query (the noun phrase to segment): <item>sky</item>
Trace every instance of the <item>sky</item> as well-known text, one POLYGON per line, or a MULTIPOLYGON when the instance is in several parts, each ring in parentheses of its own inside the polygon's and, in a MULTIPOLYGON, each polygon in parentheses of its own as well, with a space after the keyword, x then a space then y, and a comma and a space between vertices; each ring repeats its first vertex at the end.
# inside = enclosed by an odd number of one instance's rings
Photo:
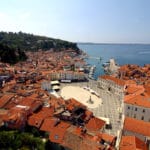
POLYGON ((18 32, 20 31, 28 33, 32 33, 38 35, 42 35, 50 37, 57 38, 74 42, 84 42, 107 43, 150 43, 150 0, 1 0, 0 7, 0 31, 14 32, 18 32))

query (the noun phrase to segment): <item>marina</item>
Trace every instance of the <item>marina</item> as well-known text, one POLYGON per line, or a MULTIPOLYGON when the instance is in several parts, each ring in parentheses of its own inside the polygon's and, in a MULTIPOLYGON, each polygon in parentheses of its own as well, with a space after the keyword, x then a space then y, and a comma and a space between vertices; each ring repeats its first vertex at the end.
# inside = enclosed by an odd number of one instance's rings
POLYGON ((149 54, 150 48, 150 44, 78 44, 79 48, 83 50, 87 55, 88 56, 85 60, 87 64, 91 65, 95 65, 96 67, 96 68, 93 76, 96 80, 100 74, 101 75, 105 74, 102 64, 108 63, 109 59, 114 58, 119 65, 130 64, 136 64, 140 66, 142 66, 145 64, 149 64, 150 52, 149 54), (93 59, 92 57, 102 58, 102 60, 98 59, 93 59), (142 54, 143 57, 141 57, 141 52, 142 52, 145 51, 142 54))

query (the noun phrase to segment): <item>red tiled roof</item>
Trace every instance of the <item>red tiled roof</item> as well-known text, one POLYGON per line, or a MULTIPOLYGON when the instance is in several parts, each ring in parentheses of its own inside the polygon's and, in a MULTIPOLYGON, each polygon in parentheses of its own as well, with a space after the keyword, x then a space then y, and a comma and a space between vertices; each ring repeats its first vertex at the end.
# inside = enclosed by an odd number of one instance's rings
POLYGON ((29 97, 25 98, 18 104, 25 106, 31 106, 32 104, 35 100, 36 99, 28 98, 29 97))
POLYGON ((43 119, 44 118, 39 118, 35 116, 30 116, 28 119, 28 123, 31 127, 32 126, 39 128, 41 126, 43 119))
POLYGON ((119 71, 125 71, 129 70, 128 66, 124 65, 122 66, 120 66, 119 71))
POLYGON ((129 95, 125 96, 124 102, 128 104, 136 105, 144 107, 150 108, 150 96, 145 93, 141 94, 143 95, 131 95, 127 96, 129 95))
POLYGON ((145 136, 150 136, 150 123, 148 122, 147 122, 140 120, 135 119, 127 117, 126 117, 124 122, 124 126, 123 130, 126 130, 131 132, 138 133, 145 136))
POLYGON ((43 103, 41 101, 37 100, 38 101, 34 101, 34 102, 31 106, 32 113, 33 112, 37 110, 37 109, 41 107, 43 103))
POLYGON ((30 98, 34 99, 38 97, 38 94, 34 93, 36 94, 33 94, 27 97, 30 98))
POLYGON ((150 97, 150 85, 146 84, 148 85, 143 86, 145 87, 145 90, 150 97))
POLYGON ((134 94, 132 93, 136 94, 140 94, 144 92, 144 87, 141 85, 133 85, 135 86, 132 85, 130 86, 128 86, 126 90, 128 93, 129 94, 134 94))
POLYGON ((69 124, 65 122, 57 122, 60 121, 56 118, 48 118, 46 119, 45 119, 40 129, 40 130, 48 132, 50 132, 50 136, 49 137, 50 141, 56 143, 60 143, 60 145, 63 141, 64 136, 66 132, 67 128, 69 128, 70 124, 69 124))
POLYGON ((88 110, 85 111, 85 116, 84 120, 87 121, 93 116, 93 112, 92 112, 88 110))
POLYGON ((0 109, 0 119, 3 119, 1 120, 5 119, 5 118, 7 115, 9 110, 4 109, 0 109))
POLYGON ((102 139, 110 143, 112 143, 114 141, 115 137, 115 136, 110 135, 106 133, 102 133, 101 136, 102 139))
POLYGON ((85 126, 86 126, 86 128, 90 130, 95 130, 93 131, 98 130, 102 129, 105 124, 105 121, 102 120, 95 117, 92 117, 85 126))
POLYGON ((64 130, 65 130, 71 125, 67 123, 62 121, 60 122, 61 121, 57 118, 55 118, 49 117, 51 118, 46 118, 43 123, 40 129, 40 130, 50 132, 54 132, 52 131, 59 129, 57 128, 64 130))
POLYGON ((76 107, 81 107, 79 106, 86 108, 86 106, 76 100, 72 98, 66 101, 66 108, 71 111, 76 107))
POLYGON ((37 113, 35 113, 28 118, 28 124, 32 126, 34 126, 38 128, 40 127, 42 123, 45 118, 53 116, 54 110, 54 108, 52 107, 50 108, 44 107, 37 113))
POLYGON ((107 75, 104 75, 99 77, 106 80, 109 80, 121 86, 124 86, 125 85, 125 81, 111 76, 107 75))
POLYGON ((148 150, 148 148, 146 144, 138 138, 134 136, 122 136, 119 148, 121 150, 148 150))
POLYGON ((42 104, 42 100, 41 102, 40 100, 27 97, 28 98, 24 98, 20 103, 19 101, 19 105, 28 106, 29 106, 32 111, 33 112, 37 110, 41 105, 42 107, 43 102, 42 104))
POLYGON ((49 117, 50 118, 46 118, 40 128, 41 131, 52 132, 55 124, 57 120, 57 118, 53 118, 49 117))
POLYGON ((136 82, 133 80, 127 80, 124 82, 128 85, 136 85, 136 82))
POLYGON ((49 138, 51 142, 62 144, 63 140, 66 130, 60 129, 56 129, 58 130, 53 130, 50 134, 49 138))
POLYGON ((0 98, 0 108, 3 108, 10 100, 14 95, 13 94, 7 95, 8 94, 4 95, 4 96, 0 98))
POLYGON ((14 107, 10 109, 3 120, 8 123, 8 127, 10 128, 14 128, 16 129, 20 128, 25 125, 25 124, 27 120, 27 118, 28 110, 27 110, 23 108, 18 107, 14 107), (13 122, 10 122, 11 121, 13 122))

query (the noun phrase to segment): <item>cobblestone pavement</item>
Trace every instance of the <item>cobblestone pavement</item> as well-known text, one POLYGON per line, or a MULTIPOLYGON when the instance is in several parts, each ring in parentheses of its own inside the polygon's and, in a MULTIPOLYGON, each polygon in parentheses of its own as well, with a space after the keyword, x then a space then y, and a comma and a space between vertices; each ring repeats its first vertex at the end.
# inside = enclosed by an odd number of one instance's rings
POLYGON ((61 88, 64 88, 62 87, 70 85, 73 86, 79 86, 81 87, 88 86, 99 94, 102 99, 102 105, 99 106, 98 109, 94 110, 94 115, 98 117, 98 116, 103 117, 109 118, 112 126, 112 129, 107 129, 105 130, 106 132, 107 133, 117 136, 117 131, 120 130, 121 126, 121 119, 119 119, 119 111, 118 111, 121 105, 121 102, 117 99, 115 95, 109 93, 103 90, 98 88, 97 85, 97 81, 93 80, 88 81, 90 82, 86 82, 70 83, 66 83, 68 84, 63 83, 61 84, 61 88))

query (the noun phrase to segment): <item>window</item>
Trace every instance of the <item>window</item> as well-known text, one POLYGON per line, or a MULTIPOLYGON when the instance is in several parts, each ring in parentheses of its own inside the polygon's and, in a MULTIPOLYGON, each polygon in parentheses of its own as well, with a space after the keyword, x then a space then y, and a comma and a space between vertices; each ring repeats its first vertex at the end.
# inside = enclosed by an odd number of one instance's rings
POLYGON ((144 120, 144 116, 143 117, 142 115, 141 120, 144 120))
POLYGON ((136 114, 134 114, 134 118, 136 118, 136 114))
POLYGON ((145 109, 143 109, 143 113, 145 113, 145 109))
POLYGON ((129 105, 128 108, 129 109, 130 109, 129 105))
POLYGON ((108 91, 112 91, 111 86, 110 88, 109 86, 108 91))
POLYGON ((137 108, 135 108, 135 111, 137 111, 137 108))

